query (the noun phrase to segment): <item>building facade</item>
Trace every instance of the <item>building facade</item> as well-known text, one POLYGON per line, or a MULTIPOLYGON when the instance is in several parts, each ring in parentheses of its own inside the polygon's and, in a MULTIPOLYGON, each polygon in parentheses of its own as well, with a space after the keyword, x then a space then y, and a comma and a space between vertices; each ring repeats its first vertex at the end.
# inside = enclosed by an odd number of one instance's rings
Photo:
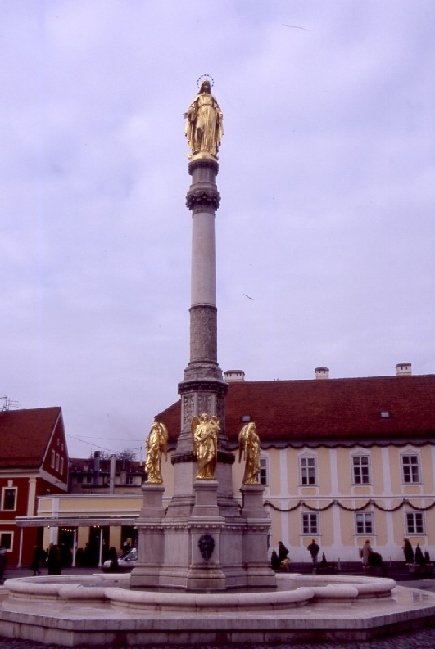
POLYGON ((30 565, 35 544, 42 545, 43 532, 41 528, 24 528, 17 526, 17 517, 23 516, 32 517, 37 513, 38 499, 49 494, 66 493, 68 484, 68 454, 61 408, 48 408, 13 410, 3 410, 0 414, 0 545, 7 549, 7 563, 14 565, 30 565))
MULTIPOLYGON (((226 401, 226 430, 232 446, 236 447, 238 433, 246 421, 255 421, 262 441, 262 481, 265 486, 265 505, 270 512, 272 523, 270 545, 276 548, 280 539, 289 547, 293 561, 308 561, 307 547, 314 537, 329 561, 354 561, 359 559, 359 551, 366 540, 388 560, 401 560, 404 537, 435 557, 435 375, 412 376, 410 363, 396 365, 396 376, 330 379, 328 368, 316 368, 315 380, 258 382, 245 381, 240 371, 225 373, 230 387, 226 401)), ((175 430, 180 404, 174 404, 158 416, 171 432, 175 430)), ((234 489, 241 484, 240 468, 236 464, 233 471, 234 489)))

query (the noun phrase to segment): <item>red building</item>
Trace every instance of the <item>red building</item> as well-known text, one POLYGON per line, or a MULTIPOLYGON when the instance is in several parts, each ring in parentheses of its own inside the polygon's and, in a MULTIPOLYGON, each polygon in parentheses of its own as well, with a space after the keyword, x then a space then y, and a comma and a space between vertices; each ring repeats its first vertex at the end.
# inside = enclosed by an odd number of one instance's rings
POLYGON ((42 528, 26 527, 17 528, 15 520, 17 516, 35 516, 38 496, 67 492, 68 483, 68 455, 61 407, 15 410, 0 411, 0 546, 7 549, 7 565, 30 565, 35 544, 42 544, 42 528))

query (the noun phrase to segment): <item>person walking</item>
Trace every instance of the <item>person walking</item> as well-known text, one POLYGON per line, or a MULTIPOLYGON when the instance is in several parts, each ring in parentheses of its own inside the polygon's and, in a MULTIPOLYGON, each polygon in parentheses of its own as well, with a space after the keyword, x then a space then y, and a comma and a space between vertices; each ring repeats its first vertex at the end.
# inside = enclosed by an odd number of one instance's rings
POLYGON ((318 544, 316 543, 314 539, 312 539, 312 542, 308 545, 307 549, 309 552, 311 556, 313 567, 316 567, 317 561, 318 556, 320 548, 318 544))
POLYGON ((56 575, 61 574, 61 565, 60 552, 58 546, 55 544, 51 544, 49 547, 47 561, 48 575, 56 575))
POLYGON ((273 549, 271 556, 271 566, 274 571, 278 571, 280 567, 281 563, 279 559, 279 557, 276 551, 274 550, 273 549))
POLYGON ((33 575, 35 576, 41 574, 40 569, 44 562, 46 554, 43 549, 36 545, 35 544, 33 555, 32 562, 29 569, 33 570, 33 575))
POLYGON ((1 545, 0 550, 0 583, 3 583, 4 572, 6 568, 7 560, 7 549, 1 545))
POLYGON ((415 563, 419 565, 420 566, 424 566, 426 563, 424 555, 419 545, 419 543, 417 543, 414 556, 415 563))
POLYGON ((414 562, 414 551, 412 545, 409 540, 409 539, 405 538, 404 543, 403 550, 405 558, 405 563, 408 564, 413 564, 414 562))
POLYGON ((282 541, 279 541, 278 551, 278 555, 280 562, 280 564, 281 568, 287 571, 289 570, 290 559, 288 557, 288 552, 289 554, 288 548, 284 545, 282 541))
POLYGON ((373 550, 370 544, 370 540, 366 540, 364 545, 361 551, 361 555, 364 569, 366 570, 369 565, 369 558, 373 550))

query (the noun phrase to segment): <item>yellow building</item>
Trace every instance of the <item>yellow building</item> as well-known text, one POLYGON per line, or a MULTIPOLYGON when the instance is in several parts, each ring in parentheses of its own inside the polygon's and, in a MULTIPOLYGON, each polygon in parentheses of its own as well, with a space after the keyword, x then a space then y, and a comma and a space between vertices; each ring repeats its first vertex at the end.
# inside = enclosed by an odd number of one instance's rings
MULTIPOLYGON (((396 376, 330 379, 328 368, 316 368, 314 380, 300 381, 245 381, 242 371, 226 372, 225 377, 229 384, 226 406, 226 433, 235 447, 239 430, 246 421, 255 421, 262 441, 262 481, 265 486, 265 506, 269 509, 272 522, 271 546, 276 548, 280 539, 289 547, 292 561, 306 561, 310 558, 306 548, 314 537, 329 561, 355 561, 359 559, 359 551, 366 540, 388 560, 403 560, 403 538, 407 538, 435 557, 435 375, 412 376, 410 363, 396 365, 396 376)), ((179 401, 158 416, 172 432, 177 430, 181 405, 179 401)), ((233 477, 235 493, 241 483, 241 469, 234 466, 233 477)))

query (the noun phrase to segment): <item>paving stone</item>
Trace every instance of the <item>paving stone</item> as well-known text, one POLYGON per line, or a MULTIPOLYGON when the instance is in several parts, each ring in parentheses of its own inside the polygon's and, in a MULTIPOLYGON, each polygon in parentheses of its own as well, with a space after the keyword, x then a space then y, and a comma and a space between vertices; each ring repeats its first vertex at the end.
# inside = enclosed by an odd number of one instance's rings
MULTIPOLYGON (((274 649, 435 649, 435 629, 427 629, 409 634, 404 634, 382 639, 364 642, 357 642, 353 641, 348 643, 339 642, 335 643, 331 642, 311 643, 295 643, 291 645, 276 646, 274 649)), ((30 641, 0 638, 0 649, 66 649, 58 645, 37 643, 30 641)), ((240 646, 236 649, 263 649, 260 647, 257 648, 251 645, 247 646, 240 646)), ((228 646, 219 645, 219 649, 235 649, 234 645, 228 646)), ((161 649, 163 648, 146 644, 146 649, 161 649)), ((91 649, 112 649, 106 645, 102 647, 95 646, 91 649)), ((166 645, 164 649, 180 649, 180 646, 173 647, 166 645)), ((217 649, 217 647, 211 646, 203 646, 202 649, 217 649)), ((129 649, 128 647, 124 647, 117 645, 116 649, 129 649)), ((191 649, 187 645, 184 649, 191 649)))

